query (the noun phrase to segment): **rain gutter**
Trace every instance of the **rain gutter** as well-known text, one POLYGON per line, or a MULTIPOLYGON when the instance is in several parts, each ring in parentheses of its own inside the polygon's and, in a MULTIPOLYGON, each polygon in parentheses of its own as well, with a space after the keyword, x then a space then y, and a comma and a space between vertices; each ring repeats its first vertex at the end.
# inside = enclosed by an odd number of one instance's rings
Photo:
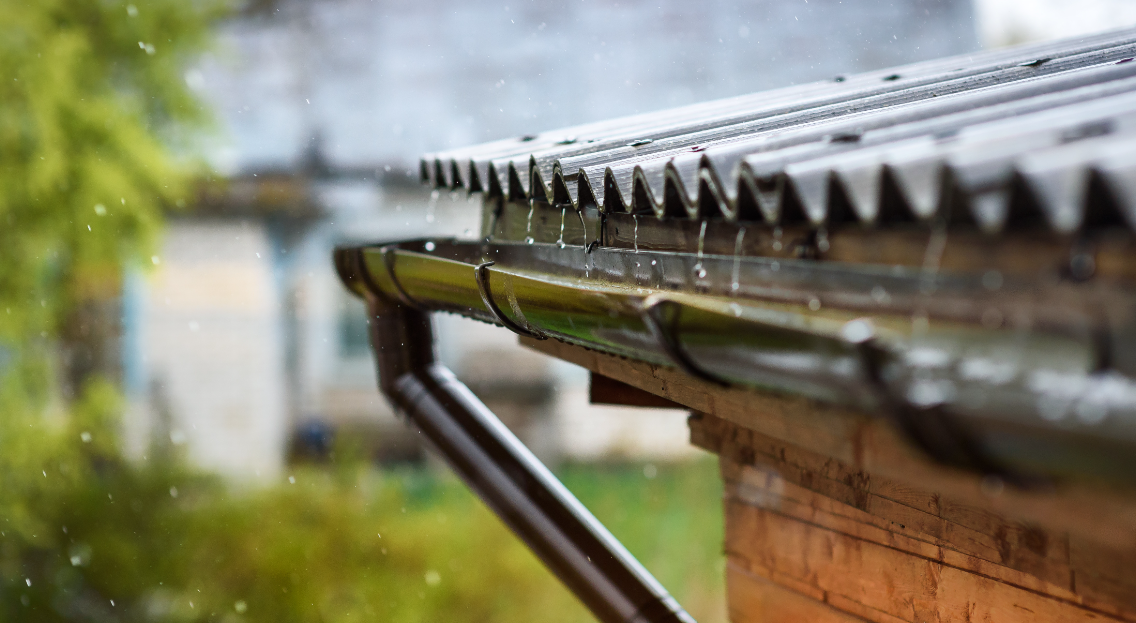
MULTIPOLYGON (((1047 283, 1043 289, 1031 280, 974 275, 951 275, 912 268, 535 243, 420 240, 337 250, 340 273, 351 290, 370 299, 380 320, 394 308, 402 314, 445 311, 504 326, 521 335, 554 339, 650 363, 675 367, 711 383, 792 394, 849 406, 892 421, 915 445, 940 462, 1031 486, 1067 476, 1136 485, 1136 390, 1132 324, 1136 302, 1130 288, 1102 283, 1047 283)), ((393 344, 411 344, 407 335, 388 336, 375 329, 383 387, 397 404, 406 400, 383 358, 393 344)), ((438 370, 432 360, 414 369, 438 370)))
POLYGON ((391 282, 380 288, 370 274, 365 253, 358 250, 337 250, 335 260, 340 275, 346 285, 367 301, 372 342, 382 391, 411 426, 417 429, 467 484, 518 535, 561 581, 604 623, 690 623, 694 621, 641 564, 616 539, 453 373, 435 359, 433 335, 429 311, 406 298, 391 282))

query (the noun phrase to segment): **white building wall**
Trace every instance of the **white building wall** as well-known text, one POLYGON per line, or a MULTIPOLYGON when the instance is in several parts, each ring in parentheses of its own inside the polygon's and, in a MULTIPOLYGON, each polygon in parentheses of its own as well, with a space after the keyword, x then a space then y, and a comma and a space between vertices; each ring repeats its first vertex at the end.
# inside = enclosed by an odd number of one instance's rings
POLYGON ((153 270, 146 275, 134 296, 140 297, 138 340, 141 395, 134 395, 135 412, 131 446, 143 454, 156 446, 140 438, 139 431, 168 436, 174 447, 183 447, 189 461, 200 467, 238 478, 271 478, 282 471, 288 425, 280 302, 272 262, 272 245, 264 226, 254 221, 216 220, 177 220, 170 223, 153 270))

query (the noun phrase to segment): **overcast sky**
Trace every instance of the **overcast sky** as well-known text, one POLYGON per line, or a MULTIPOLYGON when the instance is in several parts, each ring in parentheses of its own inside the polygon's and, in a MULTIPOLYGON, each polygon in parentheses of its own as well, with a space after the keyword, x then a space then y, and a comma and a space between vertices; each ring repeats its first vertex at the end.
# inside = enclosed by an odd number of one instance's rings
POLYGON ((1115 29, 1136 26, 1136 1, 1130 0, 974 0, 980 39, 985 46, 998 47, 1020 43, 1069 37, 1115 29))

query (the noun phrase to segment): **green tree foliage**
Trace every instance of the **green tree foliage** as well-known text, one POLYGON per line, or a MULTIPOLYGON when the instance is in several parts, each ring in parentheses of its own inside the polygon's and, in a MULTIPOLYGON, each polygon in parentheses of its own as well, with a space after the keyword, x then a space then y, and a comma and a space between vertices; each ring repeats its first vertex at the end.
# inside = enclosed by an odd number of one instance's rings
POLYGON ((0 337, 11 356, 34 347, 37 339, 58 335, 63 320, 79 301, 116 291, 123 261, 146 256, 159 225, 161 208, 185 202, 192 167, 170 156, 171 150, 206 119, 181 77, 187 60, 205 45, 210 22, 224 8, 219 0, 162 0, 125 2, 102 0, 5 0, 0 3, 0 271, 0 337))
MULTIPOLYGON (((58 345, 66 342, 85 304, 118 296, 123 268, 132 262, 148 263, 163 211, 189 202, 190 183, 198 170, 190 160, 174 157, 208 120, 181 78, 188 60, 205 48, 211 22, 225 11, 224 0, 0 0, 0 621, 64 622, 239 621, 287 622, 586 621, 591 617, 461 484, 424 472, 385 473, 346 459, 329 469, 309 467, 277 485, 243 490, 188 468, 175 454, 137 463, 123 459, 117 434, 125 405, 111 379, 87 374, 69 396, 60 391, 58 345)), ((572 469, 567 482, 703 620, 721 620, 720 492, 709 461, 688 470, 663 470, 649 481, 640 469, 572 469)))

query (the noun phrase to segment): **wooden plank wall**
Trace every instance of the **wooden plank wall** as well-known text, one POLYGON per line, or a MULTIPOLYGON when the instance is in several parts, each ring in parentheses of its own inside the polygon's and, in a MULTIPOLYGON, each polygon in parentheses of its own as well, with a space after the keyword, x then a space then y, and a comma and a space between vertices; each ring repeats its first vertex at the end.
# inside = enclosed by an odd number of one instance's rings
MULTIPOLYGON (((861 620, 877 622, 1082 621, 1136 621, 1136 594, 1101 588, 1099 564, 1072 558, 1067 535, 1016 522, 984 509, 960 505, 933 493, 881 479, 872 479, 872 488, 855 470, 744 429, 713 416, 697 415, 691 418, 692 442, 720 455, 724 482, 730 613, 733 621, 796 621, 805 608, 826 620, 861 620)), ((1102 555, 1131 559, 1131 553, 1106 552, 1102 555)), ((1132 574, 1125 572, 1116 578, 1126 585, 1132 574)))
POLYGON ((724 389, 701 382, 672 369, 629 360, 553 341, 522 340, 523 344, 691 408, 691 442, 719 455, 725 486, 727 577, 731 618, 737 623, 764 621, 986 622, 1017 621, 1136 621, 1136 500, 1129 494, 1076 484, 1041 492, 992 487, 977 476, 940 467, 913 450, 882 418, 805 400, 735 388, 724 389))

